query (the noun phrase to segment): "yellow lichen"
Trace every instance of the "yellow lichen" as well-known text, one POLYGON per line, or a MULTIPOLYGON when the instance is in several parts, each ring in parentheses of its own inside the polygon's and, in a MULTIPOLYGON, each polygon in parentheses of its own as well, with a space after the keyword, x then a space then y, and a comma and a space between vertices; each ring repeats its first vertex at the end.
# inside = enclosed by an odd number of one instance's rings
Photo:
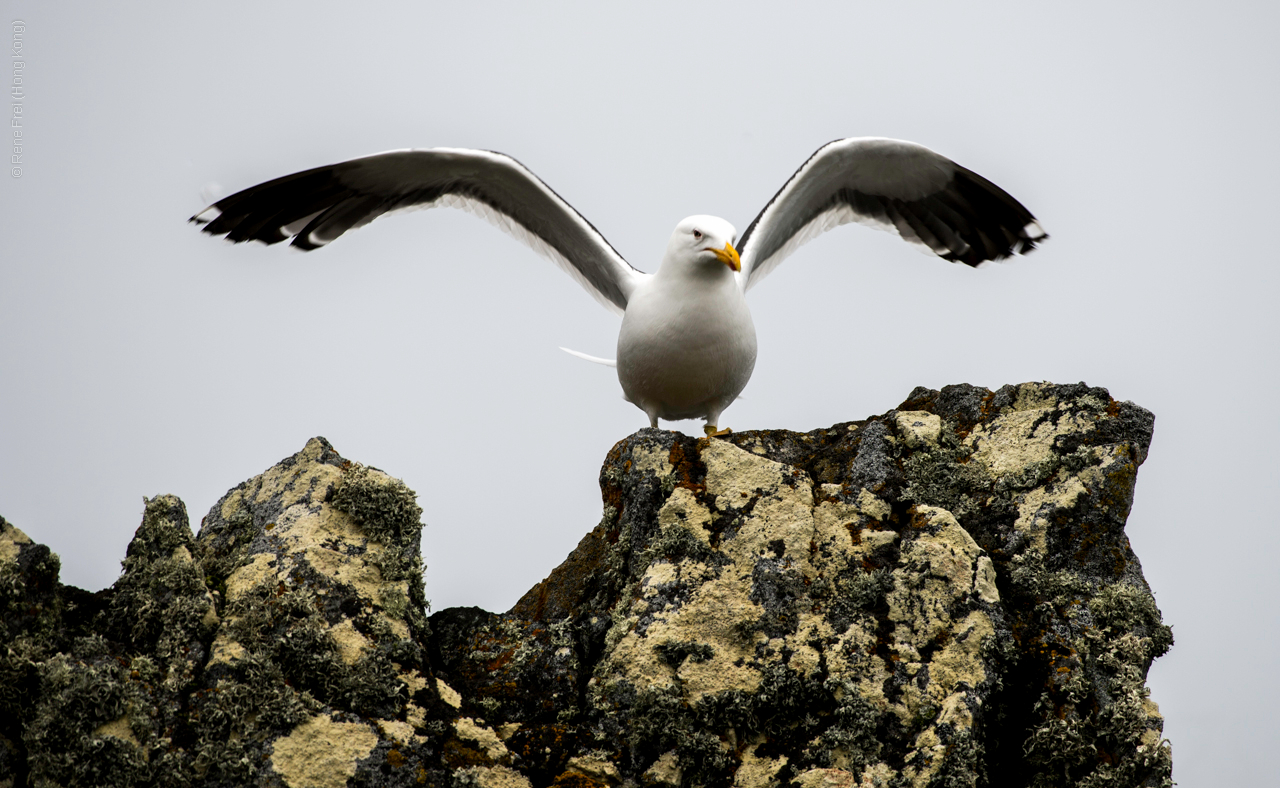
POLYGON ((931 725, 921 732, 914 741, 912 750, 906 755, 903 773, 910 781, 912 788, 925 788, 941 767, 946 751, 946 747, 939 738, 935 727, 931 725))
POLYGON ((285 510, 296 504, 310 500, 314 492, 326 489, 340 479, 342 472, 340 468, 318 461, 325 450, 324 445, 319 439, 312 438, 297 456, 297 461, 286 468, 283 464, 274 466, 259 477, 260 485, 254 498, 257 503, 270 501, 278 495, 285 510))
POLYGON ((637 471, 646 471, 654 473, 659 477, 664 477, 672 473, 674 469, 669 460, 669 452, 658 447, 642 447, 636 449, 633 455, 633 468, 637 471))
POLYGON ((298 726, 287 736, 277 740, 272 747, 271 765, 290 788, 342 788, 355 773, 359 761, 368 756, 378 742, 378 735, 365 724, 338 722, 323 714, 308 719, 298 726))
POLYGON ((956 600, 973 590, 977 559, 982 550, 948 511, 936 507, 918 506, 917 513, 927 518, 937 529, 936 533, 925 532, 905 544, 902 551, 902 564, 893 573, 895 579, 894 588, 888 595, 890 621, 896 622, 894 638, 918 649, 933 641, 951 625, 951 607, 956 600))
POLYGON ((1057 401, 1052 393, 1056 385, 1047 382, 1030 382, 1019 385, 1012 409, 1017 410, 1041 410, 1056 407, 1057 401))
POLYGON ((512 736, 522 727, 522 723, 513 722, 509 722, 497 726, 496 731, 500 738, 504 741, 508 740, 512 736))
POLYGON ((742 754, 742 760, 734 778, 733 788, 772 788, 779 785, 777 774, 787 763, 788 759, 785 755, 774 758, 756 756, 756 749, 764 740, 760 740, 747 747, 742 754))
POLYGON ((463 717, 454 721, 454 730, 459 738, 473 742, 491 761, 501 761, 509 756, 509 752, 503 742, 492 728, 476 722, 473 718, 463 717))
POLYGON ((12 563, 16 560, 21 550, 21 546, 32 543, 30 538, 21 530, 10 524, 0 530, 0 563, 12 563))
POLYGON ((648 598, 654 596, 658 593, 658 587, 671 583, 677 580, 679 576, 676 565, 666 560, 649 565, 641 582, 643 597, 648 598))
POLYGON ((238 567, 228 578, 226 584, 226 602, 233 602, 248 594, 252 589, 264 582, 275 579, 277 575, 276 564, 276 556, 269 553, 259 553, 254 555, 249 562, 238 567))
POLYGON ((383 736, 403 744, 420 739, 420 737, 415 736, 414 729, 409 723, 396 720, 383 720, 379 719, 374 721, 383 736))
POLYGON ((92 731, 92 736, 109 736, 129 743, 136 747, 141 747, 141 744, 131 729, 128 716, 125 715, 99 726, 92 731))
POLYGON ((1018 517, 1013 527, 1028 536, 1031 542, 1031 551, 1043 556, 1047 550, 1046 536, 1052 515, 1059 510, 1074 506, 1082 495, 1088 494, 1090 487, 1100 485, 1111 467, 1122 460, 1116 447, 1093 447, 1087 451, 1087 458, 1092 464, 1074 475, 1031 490, 1018 502, 1018 517))
POLYGON ((859 788, 887 788, 899 774, 885 763, 881 762, 868 766, 863 770, 859 788))
POLYGON ((984 640, 994 634, 994 627, 988 615, 981 611, 974 611, 951 627, 951 636, 943 648, 934 653, 929 664, 930 670, 929 691, 935 702, 940 702, 955 691, 962 684, 971 689, 977 687, 986 680, 987 676, 981 654, 981 647, 984 640))
POLYGON ((914 448, 929 445, 937 445, 941 432, 941 420, 939 416, 925 411, 901 411, 896 414, 895 423, 907 446, 914 448))
POLYGON ((659 511, 658 520, 660 527, 667 529, 675 527, 684 528, 703 542, 709 544, 710 536, 707 527, 711 521, 711 515, 707 508, 697 501, 693 493, 686 488, 676 488, 659 511))
POLYGON ((328 632, 335 642, 339 656, 345 664, 352 665, 358 661, 364 652, 371 644, 355 627, 352 619, 343 619, 340 623, 329 628, 328 632))
POLYGON ((861 512, 878 521, 886 521, 892 513, 890 505, 864 488, 859 492, 857 503, 861 512))
POLYGON ((744 451, 726 441, 712 440, 701 452, 701 457, 707 468, 706 484, 708 493, 720 496, 717 500, 718 505, 730 508, 740 508, 748 503, 753 492, 757 490, 775 491, 782 482, 783 474, 789 470, 786 466, 744 451), (741 492, 747 492, 749 497, 742 497, 741 492))
POLYGON ((437 678, 436 681, 437 690, 442 700, 447 704, 455 709, 461 709, 462 701, 460 693, 452 688, 441 679, 437 678))
POLYGON ((845 770, 832 768, 817 768, 808 770, 793 779, 792 785, 798 788, 854 788, 858 785, 853 774, 845 770))
POLYGON ((646 771, 643 776, 647 784, 655 786, 680 786, 682 774, 679 765, 677 751, 671 750, 659 757, 646 771))
POLYGON ((613 784, 620 780, 620 774, 616 765, 604 753, 594 752, 583 755, 573 757, 568 760, 566 767, 567 772, 580 774, 598 781, 613 784))
POLYGON ((239 642, 232 640, 230 635, 224 629, 219 631, 211 648, 210 665, 221 663, 232 664, 237 661, 247 658, 248 652, 239 642))
MULTIPOLYGON (((1084 432, 1093 428, 1096 420, 1091 413, 1078 408, 1067 412, 1053 413, 1059 404, 1050 393, 1052 387, 1041 384, 1025 384, 1019 388, 1014 403, 988 424, 979 424, 965 439, 966 444, 974 449, 973 456, 996 477, 1013 476, 1053 460, 1056 455, 1056 442, 1062 436, 1084 432), (1047 418, 1052 412, 1054 418, 1047 418)), ((1109 451, 1104 447, 1093 451, 1109 451)))
POLYGON ((982 601, 992 604, 999 602, 999 593, 996 583, 997 576, 993 563, 989 557, 984 555, 978 558, 974 581, 974 591, 982 601))

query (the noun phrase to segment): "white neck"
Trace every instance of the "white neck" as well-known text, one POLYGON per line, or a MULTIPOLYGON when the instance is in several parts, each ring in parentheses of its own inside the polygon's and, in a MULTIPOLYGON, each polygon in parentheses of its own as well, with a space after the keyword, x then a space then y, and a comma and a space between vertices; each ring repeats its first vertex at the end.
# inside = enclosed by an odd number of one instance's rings
POLYGON ((658 280, 680 283, 699 283, 705 286, 709 284, 718 284, 733 279, 733 272, 729 267, 718 261, 697 261, 686 259, 679 259, 669 252, 664 257, 655 276, 658 280))

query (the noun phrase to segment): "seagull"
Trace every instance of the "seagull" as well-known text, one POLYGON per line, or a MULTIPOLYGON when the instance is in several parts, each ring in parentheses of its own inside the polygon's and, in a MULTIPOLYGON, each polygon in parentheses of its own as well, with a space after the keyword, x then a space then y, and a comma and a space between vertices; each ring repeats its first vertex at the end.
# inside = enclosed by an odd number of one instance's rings
POLYGON ((484 218, 561 267, 603 305, 622 316, 616 362, 567 351, 585 359, 615 366, 625 398, 643 411, 656 429, 659 420, 704 419, 706 435, 720 435, 719 417, 746 387, 755 365, 757 348, 754 324, 744 295, 795 250, 824 231, 852 222, 890 231, 928 253, 971 267, 1031 251, 1048 237, 1027 208, 992 182, 920 144, 887 138, 866 137, 835 140, 819 148, 786 182, 750 224, 739 242, 735 227, 721 217, 690 216, 677 224, 656 273, 648 274, 633 268, 590 222, 516 159, 493 151, 451 148, 393 150, 283 176, 225 197, 190 219, 207 233, 236 242, 290 243, 303 251, 315 250, 387 213, 444 206, 460 208, 484 218))

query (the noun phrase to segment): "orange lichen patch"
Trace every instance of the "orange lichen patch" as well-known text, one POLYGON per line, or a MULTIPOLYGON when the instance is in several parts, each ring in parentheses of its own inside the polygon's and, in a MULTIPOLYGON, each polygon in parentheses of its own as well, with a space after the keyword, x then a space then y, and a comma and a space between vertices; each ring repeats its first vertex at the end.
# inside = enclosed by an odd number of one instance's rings
POLYGON ((451 738, 444 743, 441 752, 441 757, 445 764, 455 769, 468 766, 480 766, 493 764, 493 760, 474 742, 468 742, 455 738, 451 738))
POLYGON ((702 475, 701 459, 697 452, 691 453, 686 451, 685 444, 677 440, 672 446, 667 458, 673 470, 675 482, 675 486, 685 488, 697 495, 705 493, 705 484, 694 480, 702 475))

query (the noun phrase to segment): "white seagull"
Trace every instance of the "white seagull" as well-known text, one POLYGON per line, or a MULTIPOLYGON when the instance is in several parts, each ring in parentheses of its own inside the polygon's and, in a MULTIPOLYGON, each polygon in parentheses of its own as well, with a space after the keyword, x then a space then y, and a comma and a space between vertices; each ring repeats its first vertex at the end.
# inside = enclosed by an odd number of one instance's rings
POLYGON ((291 245, 310 252, 388 212, 444 206, 459 207, 481 216, 556 263, 606 307, 622 315, 616 362, 568 352, 615 367, 626 399, 645 412, 653 428, 662 420, 704 418, 707 435, 718 434, 718 419, 749 382, 756 359, 755 329, 744 295, 797 248, 826 230, 854 221, 889 231, 944 259, 972 266, 1031 250, 1048 237, 1025 206, 990 181, 920 144, 885 138, 847 138, 823 145, 795 172, 747 228, 739 244, 732 224, 712 216, 690 216, 676 226, 656 274, 635 270, 587 220, 516 159, 492 151, 446 148, 389 151, 292 174, 254 186, 218 201, 191 219, 209 233, 237 242, 253 240, 273 244, 293 238, 291 245))

